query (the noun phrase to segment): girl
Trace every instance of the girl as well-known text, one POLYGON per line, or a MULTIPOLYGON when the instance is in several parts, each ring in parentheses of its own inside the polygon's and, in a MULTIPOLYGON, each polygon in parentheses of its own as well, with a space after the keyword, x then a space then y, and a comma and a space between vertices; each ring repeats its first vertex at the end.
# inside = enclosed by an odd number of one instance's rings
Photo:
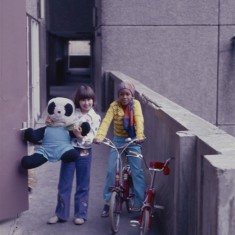
MULTIPOLYGON (((138 100, 134 99, 134 95, 135 91, 134 85, 128 82, 122 82, 118 88, 118 100, 111 103, 109 108, 103 120, 95 138, 94 138, 93 142, 98 144, 104 139, 107 134, 110 125, 113 120, 113 131, 114 135, 113 142, 116 146, 122 146, 126 143, 125 140, 129 137, 138 139, 138 144, 134 144, 130 145, 127 149, 127 151, 131 149, 133 151, 140 153, 141 151, 141 147, 139 144, 142 143, 145 137, 144 134, 144 121, 141 106, 138 100)), ((138 211, 142 204, 144 198, 145 184, 144 176, 141 159, 133 157, 129 157, 128 159, 131 169, 135 194, 133 211, 138 211)), ((114 185, 115 180, 116 158, 116 152, 111 150, 109 160, 107 173, 103 196, 105 203, 101 216, 103 217, 107 217, 109 213, 109 202, 111 195, 109 188, 114 185)))
POLYGON ((92 156, 92 149, 91 147, 93 139, 99 127, 101 119, 99 115, 95 112, 93 108, 96 101, 94 92, 91 87, 85 85, 81 85, 78 89, 75 96, 74 101, 76 109, 76 114, 80 122, 88 122, 90 125, 90 132, 85 136, 80 135, 82 131, 80 128, 75 128, 73 132, 74 134, 72 141, 73 146, 77 151, 79 155, 78 159, 74 162, 68 163, 61 162, 60 174, 58 187, 57 204, 55 212, 55 216, 51 217, 48 221, 49 224, 54 224, 61 221, 67 221, 69 216, 70 206, 70 198, 71 194, 74 172, 76 169, 76 188, 74 198, 74 223, 77 225, 81 225, 87 220, 88 202, 89 194, 90 176, 90 172, 92 156))

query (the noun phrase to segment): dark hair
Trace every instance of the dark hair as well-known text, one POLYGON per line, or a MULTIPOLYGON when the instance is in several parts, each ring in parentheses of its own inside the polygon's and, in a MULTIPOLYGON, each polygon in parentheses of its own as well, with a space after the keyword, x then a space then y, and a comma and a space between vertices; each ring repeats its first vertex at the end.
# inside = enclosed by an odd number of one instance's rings
POLYGON ((95 94, 93 90, 90 86, 86 85, 82 85, 77 89, 74 99, 75 108, 80 108, 80 100, 88 99, 92 99, 93 101, 93 105, 94 107, 96 103, 96 99, 95 94))

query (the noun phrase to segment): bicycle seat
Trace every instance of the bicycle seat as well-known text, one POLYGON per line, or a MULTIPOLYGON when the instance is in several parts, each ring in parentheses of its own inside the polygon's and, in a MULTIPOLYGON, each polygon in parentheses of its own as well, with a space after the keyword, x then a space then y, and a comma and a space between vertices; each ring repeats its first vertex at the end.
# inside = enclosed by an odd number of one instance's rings
POLYGON ((149 164, 150 168, 161 170, 162 170, 164 175, 169 175, 170 173, 170 169, 168 165, 169 165, 169 161, 168 163, 163 162, 159 162, 158 161, 154 162, 150 162, 149 164))

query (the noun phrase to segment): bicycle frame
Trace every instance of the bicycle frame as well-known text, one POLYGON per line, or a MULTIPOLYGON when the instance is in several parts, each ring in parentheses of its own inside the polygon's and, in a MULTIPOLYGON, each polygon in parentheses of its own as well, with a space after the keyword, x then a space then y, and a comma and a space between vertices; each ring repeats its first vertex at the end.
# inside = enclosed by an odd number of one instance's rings
POLYGON ((163 172, 164 175, 168 175, 170 174, 169 163, 171 159, 171 157, 164 162, 150 162, 148 169, 151 173, 151 182, 149 187, 146 193, 145 199, 142 206, 139 220, 132 220, 131 223, 134 226, 139 225, 140 227, 140 235, 146 235, 148 232, 152 224, 152 220, 153 214, 154 209, 164 209, 164 207, 163 206, 155 205, 155 200, 156 190, 154 186, 155 179, 157 171, 158 172, 163 172))
POLYGON ((117 155, 117 160, 115 178, 115 185, 110 188, 112 193, 110 203, 110 210, 111 228, 114 233, 118 232, 119 227, 120 213, 121 215, 123 201, 124 202, 126 202, 126 207, 128 212, 130 212, 130 204, 131 200, 134 196, 133 192, 131 195, 131 178, 130 167, 127 163, 123 168, 122 155, 125 154, 125 157, 131 157, 129 156, 142 158, 142 155, 133 151, 129 151, 128 155, 125 153, 128 147, 136 141, 136 139, 131 140, 131 139, 127 140, 128 142, 122 146, 118 147, 115 146, 113 142, 109 139, 107 138, 106 137, 102 143, 110 147, 116 151, 117 155))
POLYGON ((125 188, 125 186, 128 186, 128 182, 127 181, 128 177, 130 174, 130 167, 129 165, 125 165, 123 168, 122 157, 124 153, 126 158, 130 156, 133 157, 137 157, 142 158, 142 155, 133 151, 130 151, 130 154, 126 154, 125 152, 128 147, 129 146, 134 143, 138 139, 132 139, 132 140, 128 138, 127 140, 128 142, 122 146, 118 147, 116 147, 112 141, 109 139, 107 138, 106 137, 102 143, 110 147, 116 151, 117 155, 116 173, 115 176, 115 186, 110 188, 112 189, 110 190, 116 190, 121 188, 125 188))

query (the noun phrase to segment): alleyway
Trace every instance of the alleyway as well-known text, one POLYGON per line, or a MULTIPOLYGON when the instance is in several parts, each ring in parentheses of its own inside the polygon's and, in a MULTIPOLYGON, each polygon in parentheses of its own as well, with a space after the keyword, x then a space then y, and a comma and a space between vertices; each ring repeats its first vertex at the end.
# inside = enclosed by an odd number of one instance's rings
MULTIPOLYGON (((103 186, 106 174, 106 167, 109 149, 102 145, 93 145, 93 154, 91 180, 91 185, 89 209, 89 217, 86 223, 80 226, 73 223, 73 197, 74 193, 72 191, 70 218, 70 220, 65 223, 58 223, 54 225, 48 225, 47 220, 54 215, 54 211, 56 205, 57 187, 59 175, 60 162, 54 163, 47 163, 36 169, 37 179, 37 183, 33 191, 29 196, 29 210, 22 213, 18 218, 0 222, 0 235, 73 235, 77 234, 82 235, 107 235, 111 234, 110 223, 110 218, 101 218, 100 215, 103 205, 102 194, 103 186)), ((123 235, 137 235, 139 231, 137 227, 131 227, 130 221, 133 215, 127 213, 124 206, 124 210, 121 218, 120 225, 121 225, 118 234, 123 235)), ((64 96, 72 99, 77 86, 77 83, 71 83, 66 86, 54 87, 51 91, 52 96, 64 96)), ((162 235, 156 232, 156 228, 152 228, 149 235, 162 235)))

